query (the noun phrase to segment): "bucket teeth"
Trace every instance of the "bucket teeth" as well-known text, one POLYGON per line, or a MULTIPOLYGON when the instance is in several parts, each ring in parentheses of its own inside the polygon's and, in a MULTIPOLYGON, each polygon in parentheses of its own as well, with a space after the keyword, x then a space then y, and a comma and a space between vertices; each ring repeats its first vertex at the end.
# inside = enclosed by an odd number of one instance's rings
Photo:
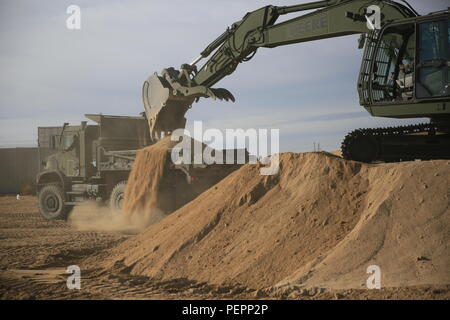
POLYGON ((210 88, 210 89, 216 97, 217 98, 220 100, 230 101, 235 102, 235 98, 231 92, 226 89, 222 88, 210 88))

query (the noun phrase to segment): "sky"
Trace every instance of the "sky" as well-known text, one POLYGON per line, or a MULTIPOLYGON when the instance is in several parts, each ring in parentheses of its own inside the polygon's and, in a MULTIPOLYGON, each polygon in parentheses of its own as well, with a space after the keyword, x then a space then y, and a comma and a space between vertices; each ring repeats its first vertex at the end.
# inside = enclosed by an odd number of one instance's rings
MULTIPOLYGON (((85 113, 97 113, 135 116, 143 111, 141 92, 143 81, 153 73, 167 67, 176 67, 194 60, 204 48, 234 22, 240 20, 245 14, 265 5, 292 5, 311 1, 299 0, 295 1, 219 0, 173 0, 169 1, 143 0, 102 0, 96 1, 74 0, 35 1, 13 0, 0 0, 0 147, 28 147, 37 145, 37 126, 61 126, 65 121, 75 125, 83 121, 85 113), (67 7, 74 4, 81 8, 81 30, 70 30, 66 28, 67 7)), ((192 128, 193 121, 203 121, 205 128, 232 129, 264 128, 280 130, 280 150, 297 152, 313 150, 313 143, 319 143, 323 150, 337 150, 346 133, 358 128, 414 123, 419 120, 402 120, 373 118, 359 105, 356 84, 362 51, 357 49, 358 35, 292 45, 270 49, 260 49, 251 62, 241 64, 235 73, 219 82, 215 87, 224 87, 231 91, 238 100, 234 103, 202 99, 187 112, 188 128, 192 128)), ((420 14, 448 8, 447 0, 409 0, 420 14)))

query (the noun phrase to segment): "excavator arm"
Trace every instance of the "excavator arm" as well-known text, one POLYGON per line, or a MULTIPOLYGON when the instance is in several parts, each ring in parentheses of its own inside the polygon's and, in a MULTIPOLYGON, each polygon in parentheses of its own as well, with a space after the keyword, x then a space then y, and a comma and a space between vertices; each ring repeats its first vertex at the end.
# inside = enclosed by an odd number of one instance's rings
POLYGON ((240 63, 250 60, 260 47, 270 48, 304 42, 355 34, 362 34, 373 32, 386 24, 406 18, 417 16, 416 12, 408 6, 389 0, 326 0, 291 6, 278 7, 269 5, 246 14, 243 19, 233 24, 221 35, 208 46, 195 61, 190 64, 183 64, 179 70, 168 68, 149 77, 143 87, 143 99, 152 139, 157 140, 161 137, 163 133, 168 134, 179 128, 184 128, 186 120, 184 116, 193 103, 201 97, 235 101, 234 97, 228 90, 220 88, 212 88, 212 86, 228 75, 232 74, 240 63), (315 9, 316 10, 280 23, 276 23, 280 16, 315 9), (197 69, 197 65, 203 58, 208 58, 201 68, 197 69))

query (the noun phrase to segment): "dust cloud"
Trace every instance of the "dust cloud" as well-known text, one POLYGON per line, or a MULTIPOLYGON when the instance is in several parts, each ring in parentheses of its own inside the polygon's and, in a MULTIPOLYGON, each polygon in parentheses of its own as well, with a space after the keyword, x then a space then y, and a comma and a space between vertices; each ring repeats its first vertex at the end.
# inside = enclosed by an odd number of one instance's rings
POLYGON ((70 224, 78 230, 83 231, 96 231, 117 232, 134 234, 140 232, 149 226, 161 220, 166 216, 163 211, 155 207, 150 210, 140 212, 136 212, 132 215, 126 215, 121 212, 117 212, 105 206, 94 201, 88 201, 75 207, 71 213, 68 220, 70 224))

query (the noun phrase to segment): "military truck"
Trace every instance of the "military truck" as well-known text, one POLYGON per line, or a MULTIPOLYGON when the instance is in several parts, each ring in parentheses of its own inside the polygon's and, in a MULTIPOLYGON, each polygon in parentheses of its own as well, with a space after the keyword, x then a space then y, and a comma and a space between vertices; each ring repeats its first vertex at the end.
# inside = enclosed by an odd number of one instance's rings
MULTIPOLYGON (((85 120, 76 126, 65 124, 61 127, 39 127, 38 132, 38 142, 41 165, 41 169, 37 177, 37 190, 39 209, 44 219, 65 219, 73 206, 82 204, 87 200, 97 201, 110 207, 112 212, 121 211, 123 202, 126 183, 138 150, 152 144, 149 135, 148 121, 144 115, 134 117, 93 114, 86 114, 86 118, 96 123, 95 125, 89 124, 85 120)), ((168 160, 158 198, 158 207, 166 213, 170 213, 188 202, 238 168, 241 165, 175 165, 168 160)))

